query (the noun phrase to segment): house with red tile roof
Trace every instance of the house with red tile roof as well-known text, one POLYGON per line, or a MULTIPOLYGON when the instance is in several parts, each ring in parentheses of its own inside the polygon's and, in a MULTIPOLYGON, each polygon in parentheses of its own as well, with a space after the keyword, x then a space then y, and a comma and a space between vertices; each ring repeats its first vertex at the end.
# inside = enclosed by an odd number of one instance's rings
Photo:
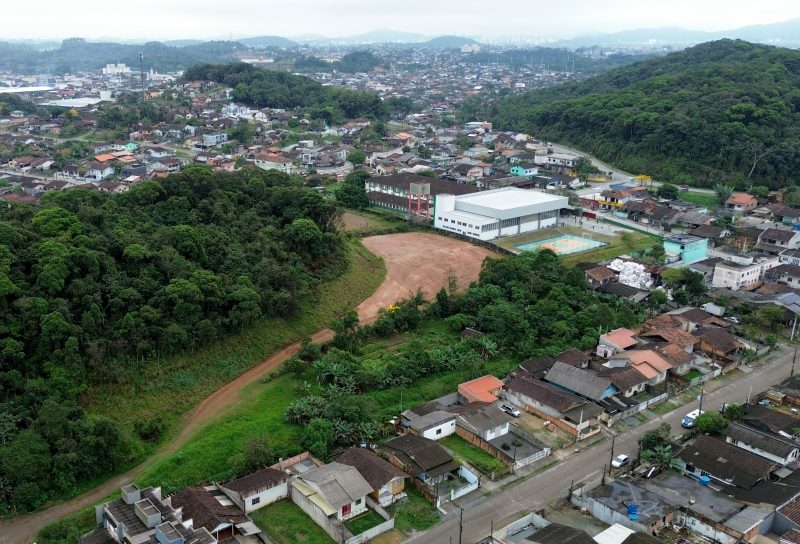
POLYGON ((504 386, 504 382, 491 375, 486 375, 458 385, 458 393, 467 403, 478 402, 493 402, 498 400, 498 395, 500 391, 504 386))

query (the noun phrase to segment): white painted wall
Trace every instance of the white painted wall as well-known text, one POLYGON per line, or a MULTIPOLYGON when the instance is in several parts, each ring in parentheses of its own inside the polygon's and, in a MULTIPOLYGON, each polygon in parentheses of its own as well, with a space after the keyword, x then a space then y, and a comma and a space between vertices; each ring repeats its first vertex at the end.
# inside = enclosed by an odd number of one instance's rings
POLYGON ((423 437, 433 440, 437 440, 453 434, 454 434, 456 429, 455 418, 451 421, 446 422, 439 426, 428 429, 422 433, 423 437))

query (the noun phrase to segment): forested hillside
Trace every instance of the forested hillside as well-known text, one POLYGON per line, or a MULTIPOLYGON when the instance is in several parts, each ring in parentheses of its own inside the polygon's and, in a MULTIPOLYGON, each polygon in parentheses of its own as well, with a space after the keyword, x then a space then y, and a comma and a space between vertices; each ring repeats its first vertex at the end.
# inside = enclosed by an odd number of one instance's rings
POLYGON ((644 61, 580 82, 501 99, 488 106, 488 114, 497 128, 528 132, 542 138, 575 145, 634 173, 645 173, 666 181, 696 183, 704 187, 724 179, 744 186, 750 181, 775 187, 784 186, 795 180, 800 169, 800 52, 740 41, 721 40, 704 44, 661 58, 644 61))
POLYGON ((89 42, 78 37, 62 41, 60 48, 44 51, 40 51, 30 46, 0 42, 0 68, 20 73, 39 74, 63 74, 86 70, 97 70, 110 63, 124 63, 136 71, 139 66, 139 53, 143 53, 145 70, 172 71, 185 68, 192 65, 205 62, 221 62, 233 60, 235 51, 246 49, 240 43, 223 41, 207 42, 179 47, 171 46, 158 42, 150 42, 142 45, 111 43, 89 42))
MULTIPOLYGON (((215 174, 205 167, 193 167, 159 182, 147 181, 122 194, 111 196, 84 190, 69 190, 46 194, 40 206, 14 206, 0 210, 0 479, 0 509, 36 507, 54 493, 68 493, 87 480, 107 474, 132 458, 129 446, 114 421, 87 414, 81 406, 82 397, 91 387, 118 383, 160 364, 159 358, 197 348, 266 316, 291 316, 304 296, 321 281, 340 274, 347 266, 343 246, 334 226, 339 217, 335 207, 300 182, 281 173, 247 169, 233 174, 215 174)), ((135 430, 143 440, 158 438, 161 421, 139 421, 135 430)))
POLYGON ((271 107, 278 108, 308 108, 313 114, 330 122, 338 122, 345 118, 372 117, 379 119, 387 119, 391 112, 390 107, 375 93, 351 90, 334 86, 324 86, 309 78, 278 71, 258 69, 246 63, 218 64, 205 64, 192 67, 183 74, 184 81, 205 80, 226 84, 234 89, 233 96, 235 100, 257 108, 271 107))

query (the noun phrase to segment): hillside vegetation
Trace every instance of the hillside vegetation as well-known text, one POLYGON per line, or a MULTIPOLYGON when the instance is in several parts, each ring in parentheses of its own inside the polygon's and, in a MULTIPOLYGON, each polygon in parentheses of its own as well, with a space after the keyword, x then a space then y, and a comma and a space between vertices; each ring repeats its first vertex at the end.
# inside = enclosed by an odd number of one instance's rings
POLYGON ((323 118, 329 122, 339 122, 346 118, 370 117, 387 120, 391 112, 390 108, 376 93, 352 90, 334 86, 324 86, 309 78, 278 71, 259 69, 244 63, 232 64, 207 64, 194 66, 185 72, 183 78, 188 81, 197 80, 213 81, 232 87, 234 100, 258 108, 270 107, 277 108, 308 108, 314 117, 323 118))
MULTIPOLYGON (((35 507, 50 496, 68 495, 87 481, 108 474, 137 457, 117 422, 132 415, 108 411, 112 418, 89 413, 82 407, 94 389, 120 389, 146 375, 158 376, 159 385, 173 384, 164 357, 188 352, 242 330, 262 318, 292 318, 305 296, 347 269, 346 247, 334 229, 340 215, 335 206, 290 177, 280 173, 246 169, 234 174, 215 174, 205 167, 191 167, 181 174, 140 184, 124 194, 111 196, 84 190, 68 190, 46 194, 40 207, 12 206, 0 212, 0 432, 0 509, 35 507)), ((165 428, 165 421, 157 415, 137 420, 133 431, 141 441, 157 441, 165 428)))
POLYGON ((488 113, 496 128, 527 132, 542 138, 575 145, 636 174, 647 173, 661 180, 709 186, 720 180, 746 185, 750 181, 775 187, 785 186, 795 179, 800 166, 800 52, 740 41, 722 40, 703 44, 665 57, 641 62, 580 82, 501 99, 489 105, 488 113))

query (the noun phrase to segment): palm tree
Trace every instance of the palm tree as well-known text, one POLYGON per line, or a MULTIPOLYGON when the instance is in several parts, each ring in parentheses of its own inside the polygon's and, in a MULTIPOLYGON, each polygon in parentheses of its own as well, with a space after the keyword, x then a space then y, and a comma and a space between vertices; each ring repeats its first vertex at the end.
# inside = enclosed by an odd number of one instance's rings
POLYGON ((721 205, 724 205, 727 200, 733 192, 734 188, 730 185, 725 184, 721 183, 716 183, 713 188, 721 205))
POLYGON ((680 461, 672 454, 672 446, 668 444, 659 445, 650 450, 645 450, 642 455, 644 460, 655 465, 663 470, 674 470, 676 471, 680 469, 680 461))

